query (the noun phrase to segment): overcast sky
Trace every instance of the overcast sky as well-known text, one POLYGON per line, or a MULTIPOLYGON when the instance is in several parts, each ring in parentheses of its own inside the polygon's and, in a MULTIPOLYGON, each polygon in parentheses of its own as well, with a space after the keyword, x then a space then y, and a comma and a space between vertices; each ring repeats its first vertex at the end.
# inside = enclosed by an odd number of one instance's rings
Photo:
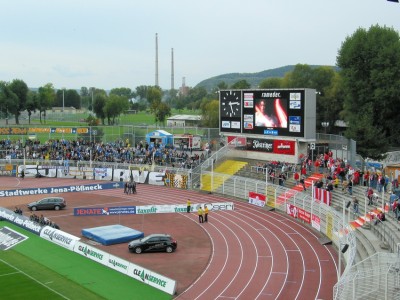
POLYGON ((57 88, 79 88, 83 86, 105 89, 124 87, 135 89, 138 85, 155 85, 155 34, 158 33, 158 53, 159 85, 164 89, 171 88, 171 48, 174 49, 175 88, 180 87, 185 76, 187 86, 194 86, 204 79, 227 73, 251 73, 298 63, 314 65, 335 65, 337 53, 343 41, 359 27, 368 28, 372 25, 389 26, 400 32, 400 4, 381 0, 204 0, 200 1, 178 0, 12 0, 2 1, 0 23, 0 80, 11 81, 16 78, 24 80, 30 87, 38 87, 50 82, 57 88))

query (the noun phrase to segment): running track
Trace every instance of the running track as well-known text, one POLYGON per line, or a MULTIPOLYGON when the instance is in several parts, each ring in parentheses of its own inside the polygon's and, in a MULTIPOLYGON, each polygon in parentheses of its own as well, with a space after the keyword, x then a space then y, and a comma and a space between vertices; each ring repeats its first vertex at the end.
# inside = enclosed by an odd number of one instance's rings
MULTIPOLYGON (((313 231, 285 215, 264 210, 244 202, 235 201, 235 211, 210 212, 208 224, 200 224, 209 236, 213 247, 212 254, 208 265, 199 278, 188 288, 177 296, 179 300, 208 299, 228 300, 243 299, 332 299, 333 287, 337 280, 337 254, 331 246, 323 246, 318 241, 319 235, 313 231)), ((216 195, 202 194, 195 192, 141 184, 138 188, 139 193, 135 196, 136 200, 141 202, 145 205, 152 204, 171 204, 186 203, 187 198, 191 198, 193 203, 220 202, 233 201, 216 195)), ((94 183, 92 181, 79 181, 71 179, 41 179, 24 181, 24 188, 31 186, 38 187, 61 186, 94 183)), ((115 190, 104 190, 95 193, 115 196, 115 190)), ((197 223, 197 214, 185 214, 184 216, 197 223)), ((14 178, 9 188, 18 187, 18 179, 14 178)), ((121 198, 131 198, 133 195, 121 195, 121 198)), ((1 186, 5 186, 5 179, 3 176, 1 186)))

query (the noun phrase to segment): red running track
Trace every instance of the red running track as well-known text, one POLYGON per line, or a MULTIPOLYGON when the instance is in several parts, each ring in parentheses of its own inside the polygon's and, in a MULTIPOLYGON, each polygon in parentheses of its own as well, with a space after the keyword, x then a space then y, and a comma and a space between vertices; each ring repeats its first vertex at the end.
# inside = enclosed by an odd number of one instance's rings
MULTIPOLYGON (((205 224, 198 224, 197 214, 181 214, 203 228, 209 236, 213 247, 210 260, 206 268, 193 284, 175 298, 180 300, 209 299, 325 299, 333 299, 333 287, 337 280, 337 254, 332 246, 321 245, 318 240, 320 234, 308 227, 302 225, 287 215, 268 211, 241 201, 237 201, 210 194, 203 194, 195 192, 142 184, 138 186, 138 194, 134 196, 136 201, 140 202, 144 205, 155 204, 186 204, 187 198, 191 198, 193 203, 204 203, 233 201, 235 205, 235 211, 227 211, 211 212, 209 216, 209 222, 205 224)), ((88 181, 46 179, 33 181, 35 187, 74 185, 93 183, 88 181)), ((95 193, 115 196, 115 190, 103 190, 95 193)), ((132 197, 132 195, 117 195, 123 197, 132 197)))

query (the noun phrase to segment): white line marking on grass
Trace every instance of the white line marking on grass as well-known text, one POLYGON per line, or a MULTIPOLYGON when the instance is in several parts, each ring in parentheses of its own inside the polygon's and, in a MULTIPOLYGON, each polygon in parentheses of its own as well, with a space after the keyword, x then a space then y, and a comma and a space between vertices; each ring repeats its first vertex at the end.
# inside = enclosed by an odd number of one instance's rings
POLYGON ((21 272, 12 272, 14 273, 9 273, 0 275, 0 277, 4 276, 15 275, 13 274, 18 274, 21 272))
POLYGON ((65 299, 70 300, 69 298, 65 296, 53 289, 47 286, 39 281, 33 277, 14 266, 5 261, 1 259, 0 260, 0 261, 14 269, 18 271, 18 272, 23 274, 32 280, 55 293, 61 297, 65 299))

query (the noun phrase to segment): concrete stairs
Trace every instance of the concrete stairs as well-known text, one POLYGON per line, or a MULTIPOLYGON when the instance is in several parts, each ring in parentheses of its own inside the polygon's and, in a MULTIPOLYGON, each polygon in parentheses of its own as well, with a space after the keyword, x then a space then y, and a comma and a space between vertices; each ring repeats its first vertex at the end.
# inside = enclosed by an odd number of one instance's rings
POLYGON ((247 164, 247 162, 231 160, 227 159, 215 165, 212 171, 217 174, 224 174, 228 176, 219 176, 211 174, 202 174, 202 185, 201 190, 208 192, 213 192, 219 188, 230 176, 237 174, 240 169, 244 168, 247 164))
MULTIPOLYGON (((367 187, 355 185, 351 196, 340 188, 335 189, 332 193, 332 206, 337 210, 341 212, 343 211, 343 206, 345 206, 345 214, 346 220, 355 232, 357 240, 357 248, 356 263, 367 258, 377 252, 392 252, 396 251, 397 243, 400 243, 400 225, 395 220, 392 212, 388 212, 389 208, 386 204, 384 206, 386 221, 374 225, 376 219, 376 215, 382 210, 382 202, 380 198, 378 203, 371 206, 365 206, 367 200, 365 194, 367 187), (346 204, 350 201, 352 201, 352 196, 356 196, 359 201, 359 214, 357 217, 353 212, 353 203, 346 209, 346 204)), ((385 203, 389 203, 389 194, 384 195, 385 203)))

